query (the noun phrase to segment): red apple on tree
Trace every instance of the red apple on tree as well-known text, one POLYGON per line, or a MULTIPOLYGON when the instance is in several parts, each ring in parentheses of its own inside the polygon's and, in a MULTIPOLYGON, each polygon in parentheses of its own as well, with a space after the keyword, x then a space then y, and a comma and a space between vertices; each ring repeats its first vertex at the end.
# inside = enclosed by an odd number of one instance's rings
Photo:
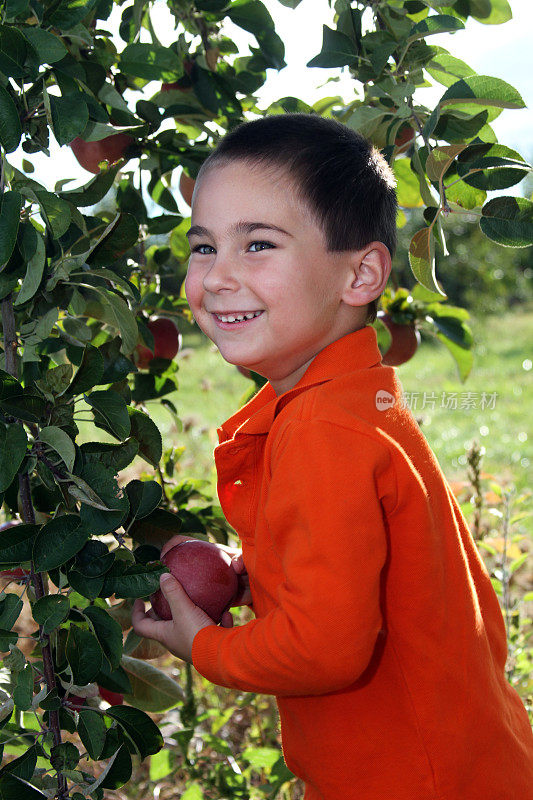
POLYGON ((397 366, 406 362, 414 355, 420 342, 420 334, 413 323, 401 324, 394 322, 390 316, 383 311, 379 311, 377 316, 387 328, 391 337, 391 343, 389 347, 382 357, 382 363, 387 366, 397 366))
POLYGON ((405 152, 411 144, 415 136, 415 132, 409 123, 405 122, 399 128, 394 140, 394 144, 397 149, 397 153, 405 152))
MULTIPOLYGON (((238 577, 232 566, 230 555, 215 544, 201 540, 186 540, 168 550, 161 559, 162 563, 169 568, 172 575, 180 582, 192 601, 201 608, 217 623, 221 620, 223 613, 227 611, 240 590, 238 577)), ((169 605, 160 589, 150 597, 152 606, 159 617, 164 620, 172 619, 169 605)))
POLYGON ((115 692, 107 689, 101 686, 98 686, 98 690, 101 698, 113 706, 116 705, 122 705, 124 701, 124 696, 120 693, 115 692))
POLYGON ((70 146, 76 158, 82 167, 93 174, 98 174, 100 171, 99 163, 105 161, 113 164, 122 158, 127 148, 136 141, 126 133, 116 133, 97 141, 86 142, 79 137, 70 142, 70 146))
POLYGON ((179 182, 179 189, 181 194, 187 205, 192 206, 192 200, 195 184, 195 179, 186 174, 184 171, 182 171, 179 182))
POLYGON ((166 318, 159 318, 154 320, 150 320, 147 326, 154 337, 154 353, 147 347, 141 344, 137 345, 136 352, 137 368, 144 369, 148 367, 151 361, 155 358, 173 359, 181 347, 181 335, 172 321, 166 318))
MULTIPOLYGON (((30 570, 26 570, 21 567, 13 567, 8 569, 0 571, 0 577, 4 577, 13 580, 18 580, 27 578, 30 574, 30 570)), ((0 534, 4 531, 10 528, 22 524, 16 520, 10 520, 0 524, 0 534)))

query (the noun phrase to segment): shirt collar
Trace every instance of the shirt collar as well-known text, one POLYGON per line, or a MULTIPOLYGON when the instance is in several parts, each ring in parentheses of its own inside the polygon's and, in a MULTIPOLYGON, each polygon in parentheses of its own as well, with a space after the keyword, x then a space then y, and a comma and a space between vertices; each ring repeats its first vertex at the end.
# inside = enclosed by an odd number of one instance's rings
POLYGON ((218 430, 220 444, 232 438, 237 434, 260 434, 269 432, 276 415, 286 403, 305 390, 343 374, 369 368, 380 363, 381 355, 377 343, 376 330, 371 326, 366 326, 333 342, 317 354, 298 383, 293 388, 277 397, 270 383, 265 384, 250 401, 224 423, 218 430))

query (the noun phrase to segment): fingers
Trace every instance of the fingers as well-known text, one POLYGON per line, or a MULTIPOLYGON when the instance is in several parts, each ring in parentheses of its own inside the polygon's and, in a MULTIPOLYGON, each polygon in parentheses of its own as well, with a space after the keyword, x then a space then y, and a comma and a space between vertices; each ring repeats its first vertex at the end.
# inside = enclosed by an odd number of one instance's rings
POLYGON ((158 619, 151 608, 147 613, 145 610, 144 601, 141 599, 137 599, 134 604, 132 612, 132 627, 137 635, 161 641, 164 637, 164 633, 161 627, 164 623, 158 619))
POLYGON ((179 581, 174 578, 170 573, 165 573, 161 576, 160 583, 161 589, 169 605, 172 616, 174 620, 182 620, 186 615, 191 622, 206 624, 214 624, 213 620, 200 608, 193 602, 183 588, 179 581))
POLYGON ((232 558, 231 563, 233 568, 237 574, 241 574, 246 571, 243 560, 242 551, 236 555, 232 558))
POLYGON ((232 628, 234 623, 233 618, 230 612, 228 611, 227 611, 223 613, 220 623, 221 627, 228 628, 232 628))

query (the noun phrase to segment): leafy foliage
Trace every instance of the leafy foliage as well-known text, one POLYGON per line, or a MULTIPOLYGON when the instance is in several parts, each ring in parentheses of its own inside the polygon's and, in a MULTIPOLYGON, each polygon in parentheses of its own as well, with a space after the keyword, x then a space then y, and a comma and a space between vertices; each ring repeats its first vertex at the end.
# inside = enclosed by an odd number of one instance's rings
MULTIPOLYGON (((188 670, 184 689, 136 653, 140 644, 125 634, 132 598, 147 597, 157 588, 161 571, 159 547, 178 530, 227 542, 228 528, 216 507, 194 482, 173 482, 174 452, 163 450, 162 436, 146 410, 148 401, 159 401, 177 423, 177 410, 167 396, 177 388, 177 364, 156 355, 147 368, 139 365, 138 347, 156 348, 147 322, 159 315, 180 324, 189 317, 181 286, 188 252, 183 221, 170 188, 176 169, 193 178, 223 132, 259 112, 255 96, 270 70, 284 68, 284 45, 262 0, 167 0, 176 38, 168 48, 158 41, 149 0, 126 5, 110 0, 7 0, 0 25, 0 290, 3 348, 0 358, 0 502, 15 524, 0 531, 0 566, 23 587, 24 601, 11 589, 0 595, 0 649, 6 654, 0 672, 0 747, 15 757, 0 770, 0 797, 100 799, 129 781, 135 761, 162 753, 163 738, 150 714, 171 713, 179 705, 182 728, 172 733, 196 780, 202 774, 190 747, 196 727, 203 725, 188 670), (91 177, 83 188, 67 189, 68 177, 50 191, 34 178, 28 159, 20 172, 8 159, 16 151, 49 154, 51 134, 60 146, 70 146, 91 177), (113 441, 80 443, 78 421, 87 418, 113 441), (249 53, 242 53, 224 31, 229 21, 254 37, 249 53), (153 471, 125 484, 120 474, 138 457, 153 471), (127 705, 102 706, 96 687, 125 695, 127 705), (26 606, 36 633, 23 641, 15 628, 26 606), (111 13, 120 10, 118 35, 111 33, 111 13), (98 764, 86 769, 85 756, 98 764)), ((533 242, 531 202, 525 198, 486 195, 516 185, 530 169, 520 154, 497 142, 490 124, 503 110, 524 107, 519 92, 498 78, 480 76, 429 38, 434 34, 459 30, 470 16, 485 24, 499 24, 511 16, 507 0, 378 0, 336 0, 335 28, 324 27, 322 49, 308 66, 348 69, 359 89, 355 100, 335 97, 311 107, 297 97, 280 98, 266 113, 300 110, 333 116, 371 138, 394 167, 402 209, 423 209, 425 223, 412 236, 408 254, 418 286, 387 293, 382 304, 398 322, 424 324, 450 349, 464 380, 471 367, 471 335, 465 310, 448 305, 435 266, 435 250, 445 251, 443 218, 478 213, 481 234, 506 247, 522 248, 533 242), (415 102, 415 90, 432 79, 445 88, 433 110, 415 102), (362 14, 370 9, 373 22, 366 28, 362 14)), ((274 796, 290 777, 273 741, 246 751, 247 773, 234 771, 223 740, 204 732, 205 742, 226 760, 209 771, 209 788, 245 798, 260 775, 266 796, 274 796)), ((296 8, 300 0, 281 0, 284 6, 296 8)))

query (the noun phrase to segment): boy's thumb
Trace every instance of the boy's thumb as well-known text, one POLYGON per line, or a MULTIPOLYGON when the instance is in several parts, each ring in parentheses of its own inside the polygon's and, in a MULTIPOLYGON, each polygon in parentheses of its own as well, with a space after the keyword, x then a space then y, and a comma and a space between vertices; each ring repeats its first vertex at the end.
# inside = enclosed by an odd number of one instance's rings
POLYGON ((192 602, 189 597, 179 582, 174 576, 169 573, 162 573, 160 580, 160 587, 172 610, 177 604, 181 605, 185 600, 192 604, 192 602))

